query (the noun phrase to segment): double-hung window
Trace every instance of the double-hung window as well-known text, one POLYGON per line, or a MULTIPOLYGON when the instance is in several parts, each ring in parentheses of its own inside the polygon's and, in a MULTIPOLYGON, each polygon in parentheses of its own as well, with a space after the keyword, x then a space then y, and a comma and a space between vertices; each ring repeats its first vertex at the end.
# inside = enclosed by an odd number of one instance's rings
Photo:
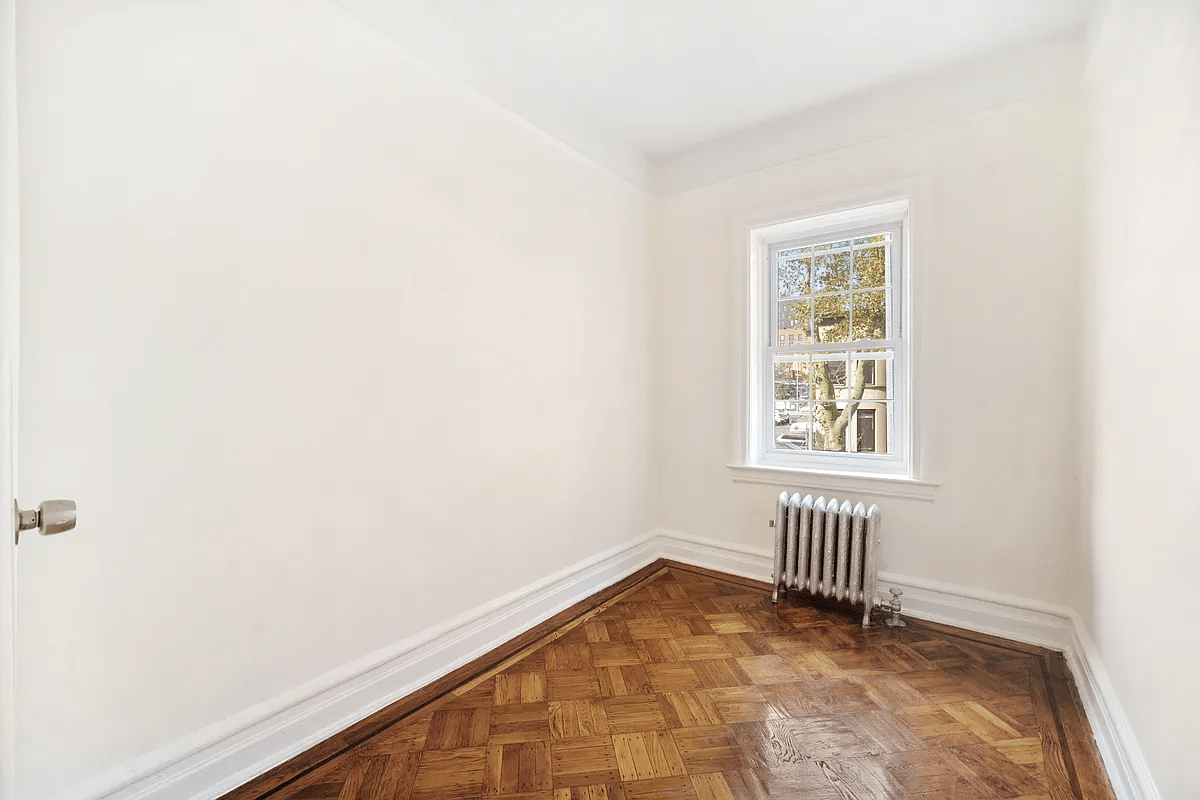
POLYGON ((900 201, 751 229, 751 289, 746 454, 748 465, 846 473, 911 476, 908 351, 905 326, 907 201, 900 201))

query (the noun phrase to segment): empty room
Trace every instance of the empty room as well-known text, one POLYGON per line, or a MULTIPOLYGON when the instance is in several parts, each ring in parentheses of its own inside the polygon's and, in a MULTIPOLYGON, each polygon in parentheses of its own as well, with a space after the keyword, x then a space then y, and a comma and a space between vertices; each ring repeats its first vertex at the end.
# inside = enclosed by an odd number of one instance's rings
POLYGON ((1199 395, 1200 2, 1172 0, 0 0, 0 502, 13 509, 0 550, 0 800, 1197 800, 1200 792, 1200 507, 1200 430, 1184 412, 1199 395))

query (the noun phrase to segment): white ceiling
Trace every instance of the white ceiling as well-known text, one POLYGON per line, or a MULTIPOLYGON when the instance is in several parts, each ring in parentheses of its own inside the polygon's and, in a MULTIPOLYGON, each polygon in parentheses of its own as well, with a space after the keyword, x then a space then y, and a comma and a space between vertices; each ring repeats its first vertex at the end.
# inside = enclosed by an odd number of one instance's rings
POLYGON ((338 0, 343 6, 434 65, 560 138, 589 138, 647 159, 663 157, 800 110, 904 77, 1029 41, 1073 33, 1083 27, 1091 0, 338 0))

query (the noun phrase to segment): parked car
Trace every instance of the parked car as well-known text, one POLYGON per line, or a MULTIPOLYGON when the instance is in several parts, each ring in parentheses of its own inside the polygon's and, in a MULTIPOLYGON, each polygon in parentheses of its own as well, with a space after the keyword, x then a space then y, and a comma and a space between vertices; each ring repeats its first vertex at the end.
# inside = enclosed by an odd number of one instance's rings
POLYGON ((792 430, 779 434, 776 438, 776 444, 779 449, 791 449, 804 450, 808 449, 808 433, 806 428, 799 431, 792 430))

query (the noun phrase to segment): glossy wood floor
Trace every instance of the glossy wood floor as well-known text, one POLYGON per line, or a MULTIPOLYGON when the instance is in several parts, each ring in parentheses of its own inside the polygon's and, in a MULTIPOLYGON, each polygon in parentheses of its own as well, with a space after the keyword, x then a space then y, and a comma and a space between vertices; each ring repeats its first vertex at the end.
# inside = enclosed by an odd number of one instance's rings
POLYGON ((735 798, 803 798, 807 800, 1113 798, 1061 655, 1033 647, 913 620, 907 629, 860 629, 852 612, 795 599, 773 606, 766 585, 662 561, 554 621, 557 630, 541 630, 456 675, 457 685, 440 684, 377 715, 227 796, 225 800, 422 800, 468 798, 543 800, 707 800, 735 798))

